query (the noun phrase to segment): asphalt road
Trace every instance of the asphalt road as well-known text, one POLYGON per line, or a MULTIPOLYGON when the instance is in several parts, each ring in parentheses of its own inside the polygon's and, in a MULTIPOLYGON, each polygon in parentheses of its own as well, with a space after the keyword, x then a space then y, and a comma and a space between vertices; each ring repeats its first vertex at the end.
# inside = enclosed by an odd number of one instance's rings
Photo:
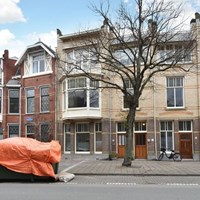
POLYGON ((0 198, 3 200, 95 200, 109 200, 113 199, 118 200, 126 199, 141 200, 161 200, 159 199, 166 200, 195 200, 200 199, 200 187, 197 185, 171 185, 147 184, 133 185, 95 184, 86 184, 52 183, 27 183, 0 183, 0 198))

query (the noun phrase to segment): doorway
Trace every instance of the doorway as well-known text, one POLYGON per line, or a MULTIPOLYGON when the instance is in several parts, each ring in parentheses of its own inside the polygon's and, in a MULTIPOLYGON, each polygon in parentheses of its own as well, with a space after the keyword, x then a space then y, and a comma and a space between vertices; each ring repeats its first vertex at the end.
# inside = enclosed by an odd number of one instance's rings
POLYGON ((118 156, 119 158, 123 158, 125 154, 125 134, 118 134, 118 156))
POLYGON ((146 135, 148 134, 144 133, 135 133, 135 158, 138 159, 147 159, 147 140, 146 135))
POLYGON ((182 158, 192 158, 192 133, 181 133, 179 134, 180 142, 180 153, 182 156, 182 158))

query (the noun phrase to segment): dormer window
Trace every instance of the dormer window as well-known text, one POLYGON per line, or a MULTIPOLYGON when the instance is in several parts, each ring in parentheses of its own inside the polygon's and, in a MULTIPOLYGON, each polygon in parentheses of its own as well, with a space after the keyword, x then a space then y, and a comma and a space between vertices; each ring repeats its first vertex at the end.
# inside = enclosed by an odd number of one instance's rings
POLYGON ((39 53, 41 54, 36 54, 32 56, 32 73, 37 73, 44 72, 45 70, 45 58, 44 53, 39 53))
POLYGON ((52 73, 52 57, 48 54, 44 52, 46 51, 38 51, 40 52, 32 53, 27 55, 27 59, 24 62, 24 75, 27 76, 36 76, 45 74, 50 73, 52 73))

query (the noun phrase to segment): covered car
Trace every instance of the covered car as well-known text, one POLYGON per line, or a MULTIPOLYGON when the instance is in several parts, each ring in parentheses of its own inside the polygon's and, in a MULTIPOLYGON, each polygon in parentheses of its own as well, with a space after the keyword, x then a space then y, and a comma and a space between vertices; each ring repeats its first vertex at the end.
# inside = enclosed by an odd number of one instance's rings
MULTIPOLYGON (((61 160, 61 148, 60 144, 56 141, 46 142, 41 142, 31 138, 15 137, 16 138, 11 138, 0 140, 0 165, 11 171, 20 173, 25 174, 30 174, 41 177, 50 177, 55 178, 55 171, 53 165, 57 163, 61 160)), ((0 176, 1 178, 1 171, 0 176)))

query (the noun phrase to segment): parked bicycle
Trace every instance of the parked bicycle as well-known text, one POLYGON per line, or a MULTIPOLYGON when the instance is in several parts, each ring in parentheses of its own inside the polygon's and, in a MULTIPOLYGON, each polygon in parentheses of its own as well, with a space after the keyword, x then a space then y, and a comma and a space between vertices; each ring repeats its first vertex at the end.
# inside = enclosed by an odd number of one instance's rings
POLYGON ((164 156, 168 158, 169 159, 173 159, 175 161, 181 161, 182 159, 182 157, 180 153, 176 153, 174 150, 166 151, 166 149, 165 148, 161 148, 161 152, 158 158, 158 161, 161 161, 162 160, 164 156))

